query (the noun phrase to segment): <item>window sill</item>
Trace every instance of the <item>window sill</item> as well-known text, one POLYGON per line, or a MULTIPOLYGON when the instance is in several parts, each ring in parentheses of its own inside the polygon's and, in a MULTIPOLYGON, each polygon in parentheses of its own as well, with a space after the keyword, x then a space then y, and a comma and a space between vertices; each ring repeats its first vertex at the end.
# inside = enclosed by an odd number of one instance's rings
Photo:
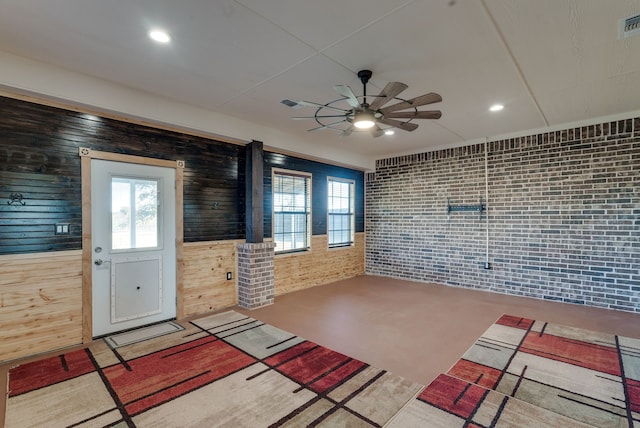
POLYGON ((311 252, 311 248, 306 248, 308 249, 295 250, 278 252, 274 253, 274 257, 277 258, 287 257, 298 256, 308 254, 312 253, 311 252))
POLYGON ((341 245, 331 246, 327 247, 328 251, 338 251, 343 250, 352 249, 355 247, 354 243, 350 243, 350 244, 341 245))

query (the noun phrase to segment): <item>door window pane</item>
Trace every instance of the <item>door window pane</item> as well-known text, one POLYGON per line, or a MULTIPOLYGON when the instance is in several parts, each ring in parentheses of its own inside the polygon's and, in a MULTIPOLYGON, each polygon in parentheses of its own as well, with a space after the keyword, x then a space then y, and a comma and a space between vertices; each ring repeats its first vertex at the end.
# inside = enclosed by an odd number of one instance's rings
POLYGON ((151 248, 159 246, 158 219, 158 181, 149 179, 137 179, 121 177, 112 177, 111 189, 112 223, 112 250, 151 248))

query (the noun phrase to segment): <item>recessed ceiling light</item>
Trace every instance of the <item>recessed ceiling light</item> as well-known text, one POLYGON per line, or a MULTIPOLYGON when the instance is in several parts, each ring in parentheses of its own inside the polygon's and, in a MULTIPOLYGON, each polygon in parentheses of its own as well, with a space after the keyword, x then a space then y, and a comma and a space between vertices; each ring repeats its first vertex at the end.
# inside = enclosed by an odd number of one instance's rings
POLYGON ((384 131, 384 134, 387 135, 393 135, 395 133, 394 130, 390 129, 388 129, 384 131))
POLYGON ((491 106, 489 110, 492 112, 496 112, 500 111, 504 109, 504 105, 500 104, 495 104, 491 106))
POLYGON ((171 40, 170 36, 164 31, 160 30, 153 30, 149 32, 149 37, 154 40, 160 43, 169 43, 171 40))

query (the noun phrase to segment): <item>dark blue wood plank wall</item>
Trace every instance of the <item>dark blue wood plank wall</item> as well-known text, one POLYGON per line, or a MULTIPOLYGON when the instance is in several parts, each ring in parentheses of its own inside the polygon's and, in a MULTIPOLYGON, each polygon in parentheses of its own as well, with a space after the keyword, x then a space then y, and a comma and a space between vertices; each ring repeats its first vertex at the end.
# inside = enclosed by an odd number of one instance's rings
MULTIPOLYGON (((184 242, 236 239, 245 239, 244 209, 245 197, 245 147, 187 134, 144 126, 0 96, 0 254, 12 254, 81 249, 81 191, 79 146, 97 150, 162 159, 178 159, 187 161, 184 176, 184 242), (55 235, 55 223, 70 223, 70 234, 55 235)), ((356 231, 364 231, 364 195, 363 172, 269 152, 265 156, 265 236, 271 236, 271 166, 313 173, 313 234, 326 234, 326 179, 327 175, 356 179, 356 231)))

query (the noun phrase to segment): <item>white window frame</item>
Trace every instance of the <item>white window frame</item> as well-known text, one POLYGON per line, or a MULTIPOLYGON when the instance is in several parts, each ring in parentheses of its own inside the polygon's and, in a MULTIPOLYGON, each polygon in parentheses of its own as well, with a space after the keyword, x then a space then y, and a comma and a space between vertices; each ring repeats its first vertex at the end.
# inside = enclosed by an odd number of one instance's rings
POLYGON ((312 174, 306 172, 277 168, 272 168, 272 234, 273 242, 276 243, 275 254, 284 254, 304 252, 311 250, 312 220, 312 174), (286 176, 305 179, 307 192, 306 191, 305 214, 306 214, 305 221, 306 225, 305 236, 306 245, 294 248, 278 248, 279 241, 276 236, 276 214, 278 213, 276 210, 276 176, 286 176))
MULTIPOLYGON (((163 189, 163 179, 156 177, 118 175, 110 174, 109 177, 110 182, 109 189, 109 199, 111 205, 113 198, 113 187, 114 180, 119 180, 128 181, 130 184, 139 181, 146 181, 155 182, 157 187, 156 202, 157 202, 156 211, 157 216, 156 233, 157 245, 146 247, 138 247, 135 243, 134 233, 136 235, 136 228, 130 225, 129 233, 132 234, 132 238, 133 246, 125 248, 114 248, 113 236, 114 232, 112 218, 109 224, 110 230, 110 245, 112 253, 127 252, 132 252, 156 250, 161 250, 164 248, 163 239, 163 219, 161 205, 161 197, 163 189)), ((133 210, 135 206, 135 191, 130 194, 130 204, 133 210)), ((135 216, 135 210, 131 215, 135 216)))
POLYGON ((355 235, 355 180, 328 176, 327 180, 327 242, 328 248, 337 248, 350 247, 354 245, 355 235), (346 214, 349 216, 349 236, 348 241, 335 242, 331 242, 332 232, 330 228, 331 222, 331 216, 339 213, 331 213, 330 207, 331 205, 330 200, 332 197, 330 190, 331 182, 337 182, 349 184, 349 213, 346 214))

